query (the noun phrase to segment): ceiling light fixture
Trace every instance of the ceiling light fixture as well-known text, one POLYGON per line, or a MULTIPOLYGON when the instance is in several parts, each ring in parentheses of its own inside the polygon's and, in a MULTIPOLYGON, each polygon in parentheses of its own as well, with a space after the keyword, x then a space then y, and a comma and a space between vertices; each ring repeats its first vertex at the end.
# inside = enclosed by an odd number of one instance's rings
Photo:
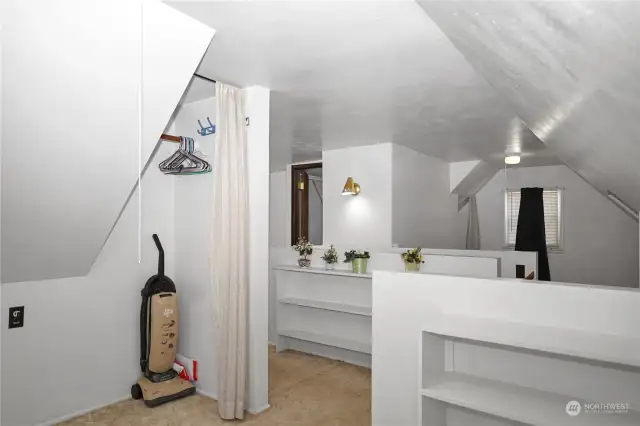
POLYGON ((354 182, 352 177, 348 177, 348 178, 344 186, 342 193, 342 195, 350 195, 355 196, 359 194, 360 192, 360 185, 354 182))
POLYGON ((520 156, 518 155, 507 155, 509 156, 505 156, 504 162, 508 165, 515 165, 520 163, 520 156))

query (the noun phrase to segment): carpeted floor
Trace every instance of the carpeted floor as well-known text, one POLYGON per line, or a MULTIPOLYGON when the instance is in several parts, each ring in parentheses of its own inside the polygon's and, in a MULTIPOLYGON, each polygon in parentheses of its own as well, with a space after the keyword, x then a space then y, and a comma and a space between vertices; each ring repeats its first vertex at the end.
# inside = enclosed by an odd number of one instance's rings
MULTIPOLYGON (((269 401, 271 408, 258 415, 249 415, 240 423, 252 426, 302 425, 307 426, 367 426, 371 424, 371 374, 369 369, 323 358, 292 351, 276 353, 270 348, 269 361, 269 401)), ((70 426, 89 425, 132 426, 146 425, 161 426, 184 426, 227 425, 240 422, 225 422, 219 418, 215 400, 198 394, 154 408, 148 408, 140 401, 129 400, 103 408, 59 425, 70 426)))

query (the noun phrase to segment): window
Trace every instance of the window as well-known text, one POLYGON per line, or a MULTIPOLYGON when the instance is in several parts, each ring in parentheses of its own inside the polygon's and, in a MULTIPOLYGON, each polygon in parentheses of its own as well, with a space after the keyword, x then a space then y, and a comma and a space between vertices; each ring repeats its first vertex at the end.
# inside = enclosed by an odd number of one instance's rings
MULTIPOLYGON (((562 211, 561 207, 562 195, 562 189, 543 189, 543 198, 546 240, 548 249, 562 249, 562 211)), ((511 247, 515 247, 516 236, 521 194, 520 189, 516 190, 507 190, 505 196, 505 238, 506 246, 511 247)))

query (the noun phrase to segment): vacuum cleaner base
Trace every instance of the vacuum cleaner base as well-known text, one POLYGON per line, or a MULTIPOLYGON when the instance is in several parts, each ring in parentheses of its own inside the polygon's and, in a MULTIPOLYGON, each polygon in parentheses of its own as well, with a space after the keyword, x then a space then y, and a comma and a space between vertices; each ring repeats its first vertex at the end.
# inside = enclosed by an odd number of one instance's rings
POLYGON ((195 388, 190 382, 177 377, 173 379, 157 383, 150 382, 146 377, 141 377, 137 382, 132 389, 132 397, 137 400, 141 396, 144 400, 145 405, 152 407, 196 393, 195 388), (141 391, 141 395, 135 395, 139 391, 134 389, 137 385, 141 391))

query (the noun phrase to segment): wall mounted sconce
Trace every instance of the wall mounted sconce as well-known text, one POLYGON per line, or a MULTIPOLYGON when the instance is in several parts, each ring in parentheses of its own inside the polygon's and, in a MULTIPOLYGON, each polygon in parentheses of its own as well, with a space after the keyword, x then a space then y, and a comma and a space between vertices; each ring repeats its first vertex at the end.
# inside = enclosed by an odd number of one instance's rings
POLYGON ((348 178, 344 186, 342 193, 342 195, 350 195, 355 196, 359 194, 360 192, 360 185, 354 182, 352 177, 348 177, 348 178))

